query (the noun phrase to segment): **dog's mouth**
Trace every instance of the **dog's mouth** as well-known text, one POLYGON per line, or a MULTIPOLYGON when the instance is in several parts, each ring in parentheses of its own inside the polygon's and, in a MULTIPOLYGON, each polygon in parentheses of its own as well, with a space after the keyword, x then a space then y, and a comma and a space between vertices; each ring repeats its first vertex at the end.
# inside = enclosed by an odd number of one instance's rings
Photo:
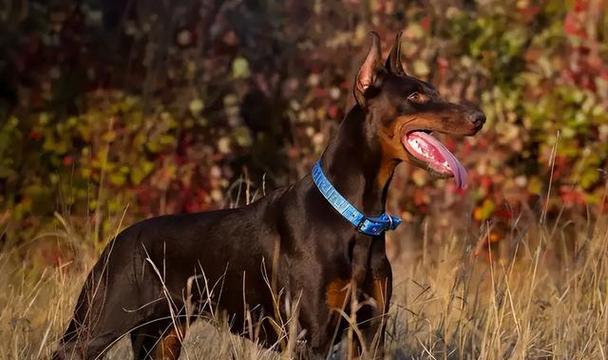
POLYGON ((464 167, 452 153, 437 139, 428 131, 422 130, 408 132, 402 136, 401 142, 409 154, 416 159, 424 163, 430 171, 441 177, 454 177, 456 184, 459 188, 465 188, 467 180, 467 173, 464 167))

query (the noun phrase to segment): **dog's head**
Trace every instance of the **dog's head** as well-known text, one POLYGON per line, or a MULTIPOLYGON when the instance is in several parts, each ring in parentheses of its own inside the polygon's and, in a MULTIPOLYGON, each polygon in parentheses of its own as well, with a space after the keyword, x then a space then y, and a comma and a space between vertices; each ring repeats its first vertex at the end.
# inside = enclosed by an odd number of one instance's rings
POLYGON ((357 102, 368 114, 372 127, 379 137, 384 157, 400 161, 408 161, 441 177, 454 177, 458 186, 464 187, 466 180, 466 171, 453 154, 433 136, 432 132, 454 135, 468 136, 476 134, 482 127, 485 122, 485 115, 475 107, 448 102, 441 98, 437 90, 430 84, 407 74, 401 65, 400 54, 401 34, 397 35, 392 49, 386 61, 382 62, 379 36, 372 31, 371 36, 372 42, 369 52, 355 79, 354 94, 357 102))

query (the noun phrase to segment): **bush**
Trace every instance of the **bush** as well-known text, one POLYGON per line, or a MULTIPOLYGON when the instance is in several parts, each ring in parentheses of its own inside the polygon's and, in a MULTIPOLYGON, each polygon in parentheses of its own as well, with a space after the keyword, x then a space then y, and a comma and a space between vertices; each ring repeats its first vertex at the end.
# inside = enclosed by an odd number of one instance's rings
MULTIPOLYGON (((550 208, 596 206, 607 209, 603 188, 608 151, 608 113, 607 16, 594 2, 578 1, 568 7, 555 0, 540 3, 484 1, 457 8, 451 1, 440 1, 433 7, 384 0, 310 5, 270 0, 229 3, 185 1, 165 9, 138 0, 132 9, 108 0, 98 5, 90 1, 51 5, 31 0, 25 8, 4 12, 0 45, 6 57, 0 64, 1 92, 0 113, 7 116, 0 126, 0 203, 5 215, 5 239, 12 247, 57 223, 56 211, 76 219, 92 214, 95 223, 86 225, 100 244, 114 232, 106 219, 122 214, 127 203, 129 219, 164 213, 198 211, 235 202, 240 178, 271 187, 291 182, 306 173, 326 142, 329 128, 335 127, 347 106, 352 75, 359 62, 355 55, 367 46, 367 28, 379 29, 388 43, 395 31, 404 30, 405 68, 416 76, 432 79, 442 93, 453 98, 480 102, 489 119, 481 136, 460 142, 457 152, 471 170, 471 197, 477 205, 472 214, 480 222, 518 208, 550 193, 550 208)), ((396 184, 400 195, 395 198, 407 219, 430 210, 431 204, 449 204, 454 187, 437 188, 423 171, 414 170, 407 179, 396 184)))

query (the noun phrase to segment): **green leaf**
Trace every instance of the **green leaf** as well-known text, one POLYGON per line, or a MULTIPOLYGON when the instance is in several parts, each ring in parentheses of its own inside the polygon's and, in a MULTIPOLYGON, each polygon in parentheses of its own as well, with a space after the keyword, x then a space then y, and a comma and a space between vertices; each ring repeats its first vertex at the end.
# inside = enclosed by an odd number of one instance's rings
POLYGON ((588 189, 598 181, 600 176, 600 172, 595 168, 587 168, 582 174, 580 180, 580 185, 583 189, 587 190, 588 189))
POLYGON ((241 57, 236 57, 232 64, 232 75, 235 79, 248 78, 250 75, 249 63, 248 62, 245 58, 241 57))
POLYGON ((111 184, 116 186, 120 186, 124 185, 126 181, 126 175, 120 172, 116 172, 109 175, 109 180, 111 184))
POLYGON ((190 103, 189 108, 190 111, 193 116, 197 116, 201 113, 204 108, 204 104, 202 100, 198 98, 197 99, 193 99, 190 103))

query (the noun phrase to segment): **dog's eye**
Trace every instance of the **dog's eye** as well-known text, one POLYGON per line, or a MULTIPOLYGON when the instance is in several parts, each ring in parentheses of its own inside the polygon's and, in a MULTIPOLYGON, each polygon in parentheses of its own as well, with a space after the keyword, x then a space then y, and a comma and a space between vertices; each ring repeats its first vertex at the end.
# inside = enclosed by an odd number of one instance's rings
POLYGON ((423 103, 427 102, 429 99, 427 95, 421 94, 417 92, 413 92, 415 93, 410 94, 407 99, 411 102, 420 104, 423 103))

